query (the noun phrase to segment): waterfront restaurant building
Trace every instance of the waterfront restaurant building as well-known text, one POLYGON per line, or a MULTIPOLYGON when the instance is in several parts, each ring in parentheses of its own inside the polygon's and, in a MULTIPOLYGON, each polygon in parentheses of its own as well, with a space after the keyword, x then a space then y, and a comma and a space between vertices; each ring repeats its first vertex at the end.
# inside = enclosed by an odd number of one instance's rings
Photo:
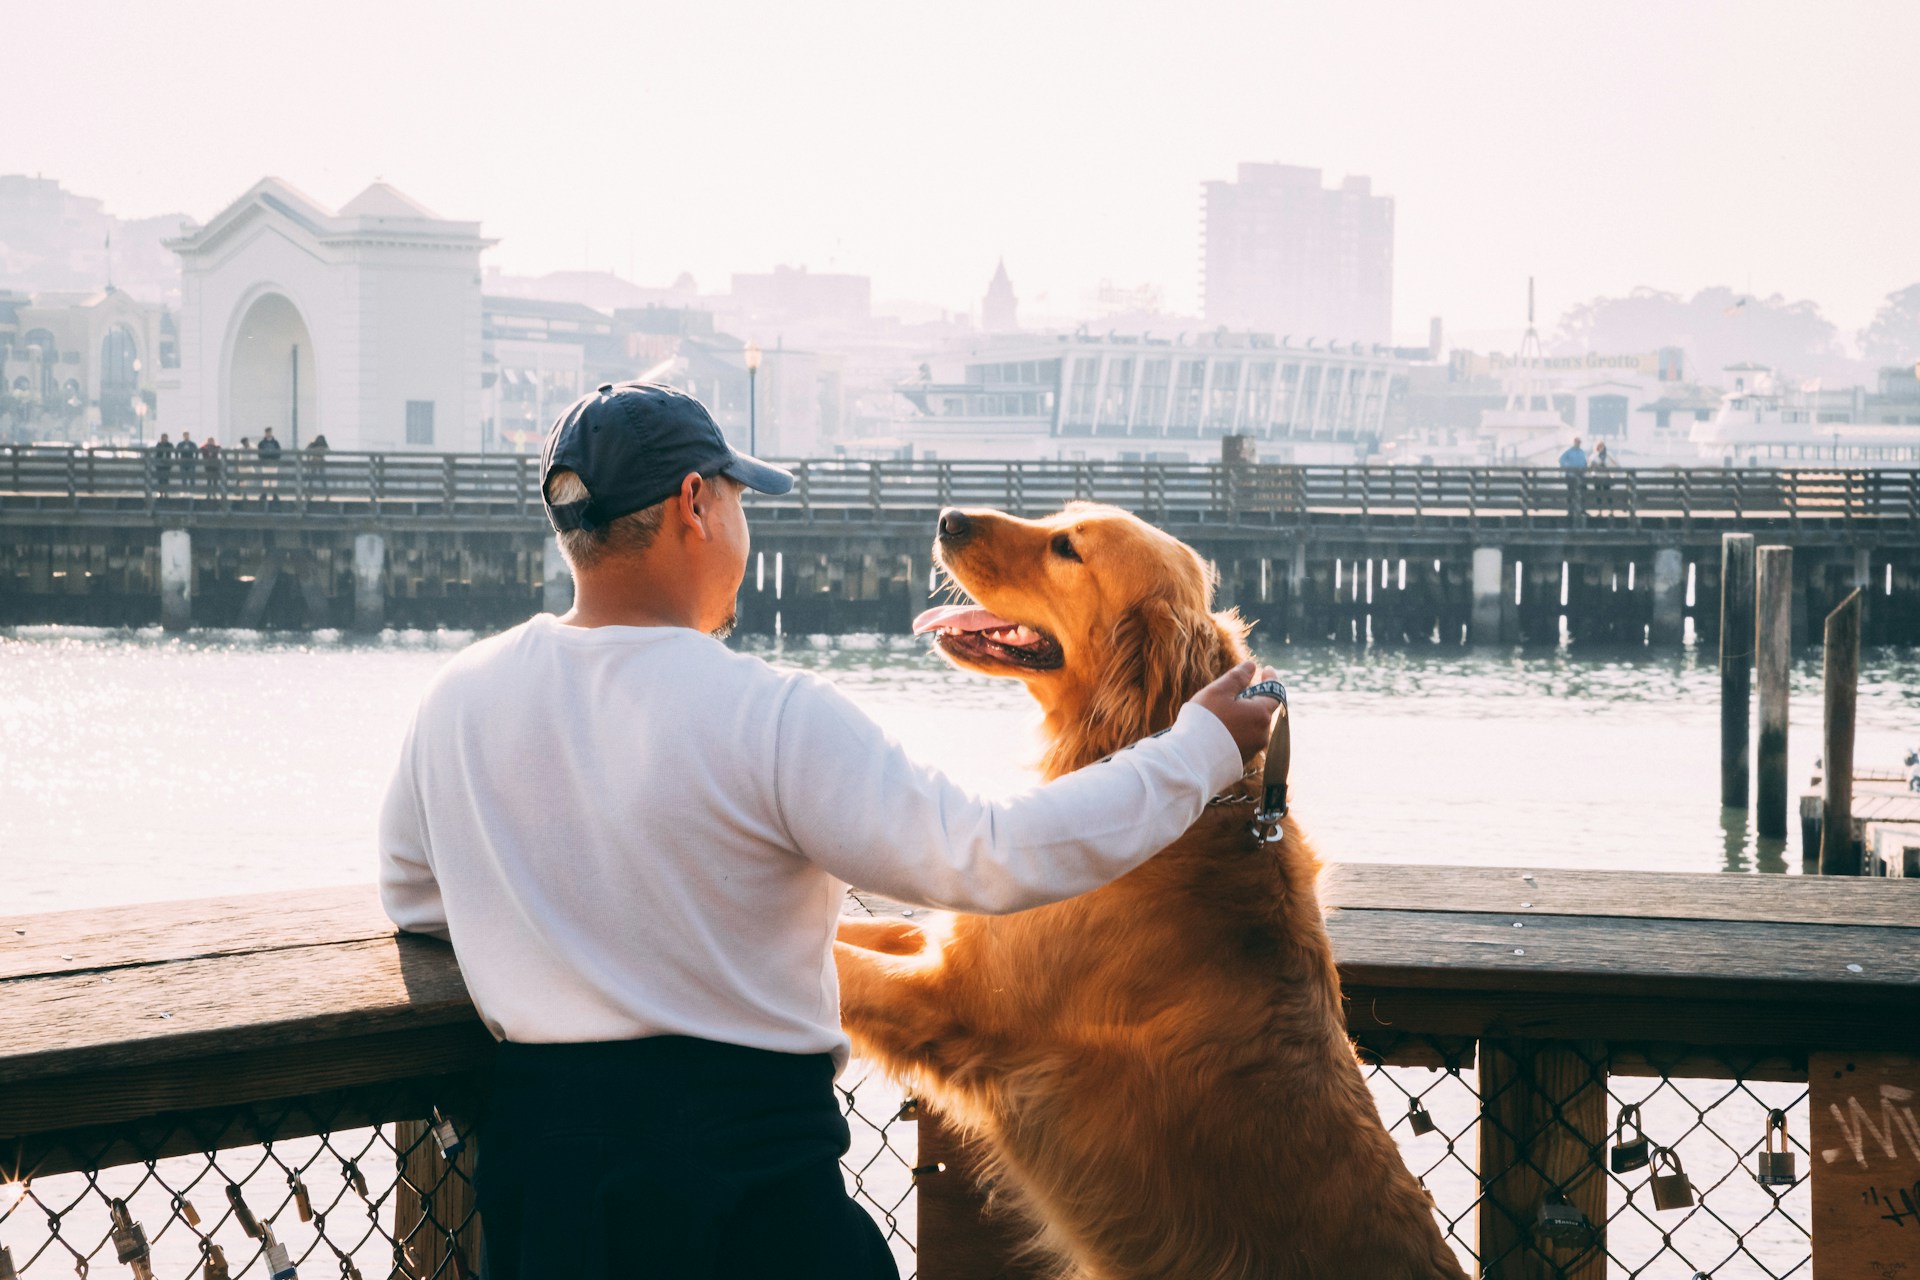
POLYGON ((1249 434, 1262 462, 1348 463, 1372 453, 1386 423, 1389 402, 1403 392, 1408 363, 1403 354, 1367 344, 1295 346, 1263 333, 1216 332, 1180 339, 1079 333, 978 339, 925 362, 921 376, 896 388, 904 408, 879 450, 918 458, 1212 462, 1220 458, 1222 436, 1249 434))
POLYGON ((482 306, 480 252, 494 242, 481 238, 479 223, 443 219, 382 182, 372 184, 337 212, 270 176, 198 229, 168 243, 182 261, 179 370, 161 386, 160 420, 229 446, 270 426, 286 448, 300 447, 322 432, 334 450, 476 451, 482 447, 482 306))

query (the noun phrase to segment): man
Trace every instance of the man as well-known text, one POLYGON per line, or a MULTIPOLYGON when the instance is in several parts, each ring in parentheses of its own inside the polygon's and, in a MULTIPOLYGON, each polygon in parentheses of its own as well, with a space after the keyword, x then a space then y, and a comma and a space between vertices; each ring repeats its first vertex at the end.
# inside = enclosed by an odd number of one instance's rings
POLYGON ((667 388, 629 382, 582 397, 550 431, 541 465, 547 514, 576 578, 576 604, 475 645, 448 664, 423 697, 380 819, 382 902, 399 927, 450 939, 478 1012, 500 1043, 477 1176, 492 1280, 644 1276, 689 1280, 726 1276, 890 1280, 898 1274, 877 1227, 846 1195, 837 1162, 849 1137, 830 1082, 847 1059, 830 944, 848 882, 911 903, 980 912, 1013 912, 1095 888, 1138 865, 1186 829, 1264 743, 1273 704, 1236 698, 1255 675, 1249 662, 1200 692, 1166 733, 1005 803, 984 803, 913 760, 828 682, 730 651, 716 639, 730 627, 750 548, 741 491, 786 492, 791 475, 733 451, 698 401, 667 388))
POLYGON ((260 470, 260 484, 262 491, 262 504, 278 504, 277 490, 279 483, 277 474, 283 446, 275 437, 273 427, 267 426, 263 431, 262 437, 255 447, 260 470))
POLYGON ((189 432, 184 432, 174 448, 175 457, 179 468, 184 494, 190 498, 200 451, 193 441, 189 432))
POLYGON ((155 474, 157 491, 164 496, 168 490, 174 452, 174 447, 168 434, 163 432, 150 450, 155 474))
POLYGON ((1588 464, 1587 456, 1581 446, 1581 438, 1575 437, 1571 446, 1560 455, 1558 462, 1567 477, 1567 498, 1569 519, 1580 520, 1584 511, 1584 474, 1588 464))

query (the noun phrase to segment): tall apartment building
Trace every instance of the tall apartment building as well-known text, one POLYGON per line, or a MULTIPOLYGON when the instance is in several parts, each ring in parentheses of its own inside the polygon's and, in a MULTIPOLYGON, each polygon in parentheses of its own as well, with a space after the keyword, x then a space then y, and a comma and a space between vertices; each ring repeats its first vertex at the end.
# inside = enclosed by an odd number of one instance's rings
POLYGON ((1208 324, 1323 340, 1391 342, 1392 328, 1393 198, 1373 194, 1368 176, 1349 176, 1336 188, 1323 188, 1321 170, 1273 163, 1241 163, 1235 181, 1208 181, 1204 186, 1203 307, 1208 324))

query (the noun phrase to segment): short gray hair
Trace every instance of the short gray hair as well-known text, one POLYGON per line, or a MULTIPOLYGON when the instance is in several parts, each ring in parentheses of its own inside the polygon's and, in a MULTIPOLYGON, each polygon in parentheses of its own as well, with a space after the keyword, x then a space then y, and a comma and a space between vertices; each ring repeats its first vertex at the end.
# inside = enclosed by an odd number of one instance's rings
MULTIPOLYGON (((609 557, 642 553, 652 544, 664 521, 669 499, 617 518, 605 525, 589 529, 581 528, 559 531, 556 536, 563 555, 575 569, 592 566, 609 557)), ((586 501, 591 495, 583 480, 574 471, 563 469, 554 472, 545 485, 548 504, 559 505, 586 501)))

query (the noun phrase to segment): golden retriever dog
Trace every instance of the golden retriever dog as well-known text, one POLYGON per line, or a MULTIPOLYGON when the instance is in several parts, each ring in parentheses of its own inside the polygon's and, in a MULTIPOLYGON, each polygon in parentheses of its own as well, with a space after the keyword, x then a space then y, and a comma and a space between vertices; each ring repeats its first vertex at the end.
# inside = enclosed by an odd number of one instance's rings
MULTIPOLYGON (((1278 842, 1264 843, 1250 830, 1253 803, 1212 805, 1181 839, 1114 884, 1068 901, 1003 917, 959 916, 924 929, 910 921, 844 919, 835 946, 844 1022, 856 1049, 917 1090, 985 1154, 996 1193, 1039 1228, 1035 1243, 1081 1280, 1270 1280, 1330 1277, 1383 1280, 1465 1277, 1433 1220, 1430 1198, 1408 1171, 1381 1121, 1347 1034, 1336 970, 1316 893, 1317 856, 1290 817, 1278 842)), ((1247 655, 1237 615, 1210 613, 1211 567, 1181 542, 1118 509, 1077 503, 1043 521, 973 510, 942 513, 936 554, 949 576, 977 602, 922 615, 946 658, 965 669, 1022 680, 1043 710, 1047 778, 1080 768, 1170 725, 1188 697, 1247 655)), ((1259 785, 1258 762, 1230 795, 1252 797, 1259 785)))

